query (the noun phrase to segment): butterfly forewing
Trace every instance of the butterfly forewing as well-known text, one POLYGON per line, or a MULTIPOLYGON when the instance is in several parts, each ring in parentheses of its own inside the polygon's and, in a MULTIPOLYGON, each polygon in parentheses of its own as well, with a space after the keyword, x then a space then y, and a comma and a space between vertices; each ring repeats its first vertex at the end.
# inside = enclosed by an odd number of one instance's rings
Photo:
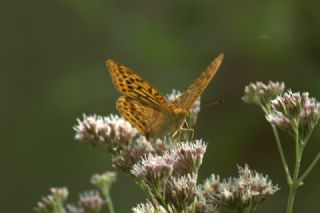
POLYGON ((190 109, 196 100, 203 92, 210 82, 216 73, 218 69, 222 62, 224 56, 222 53, 217 57, 215 58, 201 75, 188 87, 184 93, 173 102, 176 108, 177 107, 185 109, 190 109))
POLYGON ((133 71, 126 67, 116 62, 111 60, 107 60, 106 64, 111 75, 115 86, 117 90, 126 96, 133 98, 138 98, 142 99, 147 102, 154 103, 152 104, 160 105, 164 108, 169 108, 172 104, 166 100, 164 96, 160 94, 160 92, 144 79, 133 71))

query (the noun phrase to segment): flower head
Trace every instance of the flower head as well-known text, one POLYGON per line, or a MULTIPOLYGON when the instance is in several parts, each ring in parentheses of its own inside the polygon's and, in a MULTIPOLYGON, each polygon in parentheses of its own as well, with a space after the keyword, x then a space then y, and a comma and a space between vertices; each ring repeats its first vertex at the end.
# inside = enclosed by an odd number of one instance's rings
POLYGON ((97 140, 99 140, 98 132, 100 127, 103 126, 103 118, 99 116, 95 115, 91 116, 86 116, 84 113, 83 115, 83 120, 77 119, 78 124, 73 128, 76 132, 75 139, 80 142, 87 144, 94 143, 92 144, 97 143, 97 140))
POLYGON ((162 154, 164 155, 156 155, 150 154, 147 156, 143 157, 141 161, 135 164, 132 169, 131 172, 135 177, 141 179, 147 184, 151 185, 156 184, 163 180, 168 179, 171 175, 173 170, 173 166, 175 162, 175 160, 171 154, 167 153, 162 154))
POLYGON ((270 101, 282 94, 285 88, 285 86, 283 82, 275 82, 269 81, 267 85, 261 82, 251 83, 245 87, 245 94, 242 98, 242 99, 245 103, 261 105, 265 107, 267 107, 270 105, 270 101))
POLYGON ((130 172, 131 169, 134 164, 141 160, 141 156, 145 156, 156 152, 157 151, 154 147, 153 145, 157 143, 153 144, 146 140, 145 136, 140 136, 134 140, 127 146, 125 147, 121 150, 115 155, 113 155, 112 160, 113 164, 116 168, 120 169, 125 172, 130 172))
POLYGON ((220 189, 220 177, 218 175, 212 174, 209 178, 205 180, 205 181, 201 187, 201 193, 206 199, 210 198, 211 195, 219 191, 220 189))
MULTIPOLYGON (((197 201, 195 205, 195 212, 198 213, 220 213, 219 208, 219 206, 208 202, 207 199, 198 192, 197 197, 197 201)), ((192 204, 189 208, 190 212, 192 212, 192 204)))
POLYGON ((201 140, 196 140, 193 142, 181 142, 176 145, 171 151, 173 156, 175 156, 176 162, 174 168, 174 174, 178 176, 184 175, 190 173, 197 172, 202 163, 203 157, 207 147, 206 143, 201 140))
POLYGON ((306 136, 311 133, 315 125, 317 124, 320 117, 320 103, 315 100, 316 99, 311 98, 304 104, 302 113, 300 115, 300 131, 302 135, 306 136))
POLYGON ((114 172, 107 171, 107 172, 100 174, 96 174, 91 177, 91 183, 97 187, 100 191, 104 197, 109 196, 109 192, 112 184, 116 181, 116 173, 114 172))
POLYGON ((291 120, 293 120, 299 118, 301 112, 302 112, 304 104, 306 103, 309 98, 309 94, 307 93, 302 93, 298 92, 294 93, 290 90, 289 91, 283 94, 283 96, 279 96, 275 99, 271 101, 272 105, 273 108, 277 111, 281 113, 286 117, 291 120))
POLYGON ((276 111, 270 114, 267 114, 266 117, 267 121, 276 126, 284 131, 285 131, 293 135, 294 133, 293 127, 291 121, 281 113, 276 111))
POLYGON ((185 206, 189 206, 194 200, 194 199, 197 194, 197 174, 193 173, 194 174, 189 174, 184 176, 178 177, 171 177, 167 186, 168 186, 166 190, 166 200, 171 204, 177 209, 181 211, 185 206))
POLYGON ((168 213, 168 211, 163 208, 163 207, 159 205, 155 207, 153 206, 155 205, 151 204, 148 200, 146 203, 141 203, 136 206, 137 207, 132 208, 133 213, 168 213))
POLYGON ((50 189, 51 193, 52 194, 45 197, 43 197, 41 201, 37 203, 37 205, 34 209, 35 212, 40 213, 44 213, 59 212, 64 213, 65 211, 64 207, 63 206, 64 201, 66 200, 68 196, 68 192, 67 188, 64 187, 60 188, 52 188, 50 189))
POLYGON ((246 164, 244 168, 238 167, 239 172, 239 176, 236 178, 230 178, 219 181, 219 178, 215 178, 215 176, 206 181, 202 188, 204 196, 209 198, 209 201, 211 198, 211 203, 224 206, 233 209, 240 210, 244 210, 250 206, 256 206, 267 198, 272 195, 279 190, 278 186, 272 184, 271 180, 268 179, 268 176, 264 176, 257 172, 249 169, 249 168, 246 164), (210 191, 210 186, 213 186, 211 190, 210 191))
POLYGON ((313 98, 309 98, 309 93, 306 92, 302 93, 298 92, 294 93, 289 90, 289 91, 271 101, 272 106, 273 110, 270 114, 266 115, 267 120, 272 124, 289 133, 293 135, 298 131, 300 136, 304 139, 310 135, 314 127, 317 123, 320 117, 320 103, 313 98))
POLYGON ((73 128, 76 132, 75 139, 82 143, 94 145, 106 145, 108 149, 112 150, 121 148, 126 145, 138 134, 138 130, 131 126, 131 124, 122 118, 116 115, 112 115, 105 117, 95 115, 89 116, 83 115, 83 120, 78 119, 78 124, 73 128))
POLYGON ((245 189, 246 189, 248 194, 248 198, 250 198, 250 193, 252 197, 253 196, 257 196, 255 197, 260 201, 264 200, 271 195, 273 195, 277 190, 278 192, 279 188, 277 185, 273 185, 271 180, 269 179, 267 175, 265 177, 264 175, 253 170, 249 169, 248 165, 245 165, 245 167, 242 167, 238 166, 238 170, 239 176, 237 179, 238 184, 240 188, 245 189))
POLYGON ((88 191, 90 192, 85 192, 81 194, 80 195, 80 205, 84 211, 85 212, 96 213, 100 212, 101 209, 103 204, 103 200, 100 196, 98 192, 94 191, 88 191))

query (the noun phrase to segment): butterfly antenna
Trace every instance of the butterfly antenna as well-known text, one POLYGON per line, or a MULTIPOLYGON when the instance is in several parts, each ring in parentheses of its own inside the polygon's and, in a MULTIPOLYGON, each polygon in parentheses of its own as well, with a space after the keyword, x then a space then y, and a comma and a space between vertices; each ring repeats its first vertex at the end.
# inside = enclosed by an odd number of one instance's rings
POLYGON ((220 100, 205 104, 200 105, 203 107, 215 106, 214 105, 225 103, 224 102, 224 101, 225 100, 221 99, 220 100))

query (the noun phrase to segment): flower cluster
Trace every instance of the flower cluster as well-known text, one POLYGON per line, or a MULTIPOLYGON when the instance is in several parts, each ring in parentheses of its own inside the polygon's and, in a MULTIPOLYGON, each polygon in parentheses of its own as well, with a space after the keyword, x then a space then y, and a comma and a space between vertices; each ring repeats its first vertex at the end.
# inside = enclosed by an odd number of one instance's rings
POLYGON ((162 155, 156 155, 150 154, 134 165, 131 171, 132 174, 137 178, 142 180, 148 185, 153 185, 153 184, 157 185, 161 180, 168 179, 172 174, 173 168, 175 161, 175 160, 174 156, 170 155, 171 154, 167 152, 162 155))
POLYGON ((300 137, 304 140, 310 135, 314 127, 317 123, 320 117, 320 103, 313 98, 309 98, 309 93, 306 92, 302 93, 298 92, 294 93, 290 90, 270 102, 274 111, 266 116, 267 120, 272 124, 289 133, 292 135, 299 133, 300 137))
POLYGON ((272 124, 292 135, 299 133, 303 140, 307 139, 310 135, 314 127, 317 123, 320 117, 320 103, 313 98, 310 98, 307 92, 302 93, 298 92, 294 93, 290 90, 284 93, 285 86, 284 83, 274 82, 269 81, 267 85, 261 82, 252 83, 245 87, 245 94, 241 99, 246 103, 252 103, 261 106, 265 113, 268 121, 272 124))
POLYGON ((96 213, 100 212, 101 209, 103 204, 103 200, 100 195, 97 191, 89 191, 81 194, 80 195, 79 202, 80 200, 80 205, 82 208, 84 212, 94 212, 96 213))
MULTIPOLYGON (((307 177, 318 162, 320 162, 320 153, 317 154, 314 159, 300 177, 300 167, 302 159, 303 151, 320 117, 320 103, 314 98, 309 97, 309 92, 293 92, 289 90, 283 93, 285 84, 269 82, 268 86, 258 81, 258 83, 246 86, 245 90, 245 94, 243 98, 244 102, 257 104, 261 107, 265 114, 267 120, 271 125, 272 129, 285 173, 288 184, 290 188, 289 193, 287 207, 287 212, 292 212, 295 194, 298 188, 303 185, 303 181, 307 177), (291 174, 278 132, 278 128, 290 134, 294 138, 295 144, 295 162, 293 171, 291 174)), ((229 189, 228 194, 232 197, 229 189)), ((272 188, 267 194, 272 192, 272 188)))
POLYGON ((112 159, 113 165, 117 168, 125 172, 130 173, 130 170, 134 164, 138 162, 141 158, 141 156, 143 156, 162 151, 159 147, 155 146, 159 143, 157 142, 151 143, 143 136, 139 136, 138 138, 132 141, 129 145, 118 150, 113 154, 112 159))
POLYGON ((129 172, 131 168, 136 162, 140 160, 141 156, 151 153, 157 152, 155 150, 157 142, 151 143, 147 141, 145 137, 139 134, 137 129, 136 129, 127 121, 121 117, 116 115, 112 115, 105 117, 98 116, 94 115, 92 116, 88 116, 84 115, 82 120, 78 120, 78 124, 74 128, 76 132, 75 139, 82 143, 100 147, 100 148, 111 153, 114 166, 126 172, 129 172), (152 144, 155 144, 154 148, 152 144))
POLYGON ((131 124, 121 117, 112 114, 108 117, 96 116, 98 115, 88 116, 84 115, 82 120, 78 119, 78 124, 73 128, 76 132, 75 139, 80 142, 86 144, 107 146, 105 147, 112 151, 116 149, 120 149, 123 147, 128 145, 138 133, 136 129, 131 126, 131 124))
POLYGON ((110 196, 109 192, 112 184, 116 178, 116 174, 113 172, 106 172, 102 174, 96 174, 92 176, 91 181, 92 184, 97 187, 101 194, 97 191, 92 190, 84 192, 79 195, 79 199, 77 204, 64 204, 67 198, 69 193, 67 188, 51 188, 51 194, 43 198, 37 205, 34 209, 35 212, 40 213, 99 213, 104 205, 110 201, 110 196))
POLYGON ((157 201, 155 203, 149 202, 139 205, 133 209, 134 212, 139 213, 147 212, 147 206, 150 210, 150 212, 156 212, 155 209, 159 212, 197 212, 216 213, 221 206, 241 212, 247 211, 250 212, 259 204, 279 190, 278 185, 273 185, 271 180, 268 177, 250 169, 246 164, 244 168, 238 167, 239 171, 238 172, 239 176, 236 178, 229 178, 221 180, 219 176, 213 175, 200 185, 197 184, 197 174, 193 173, 178 177, 174 176, 165 179, 165 184, 161 182, 153 186, 148 184, 147 188, 152 190, 158 186, 163 187, 158 191, 158 195, 156 191, 151 193, 151 197, 157 201), (165 194, 160 194, 165 191, 165 194))
MULTIPOLYGON (((263 184, 259 182, 254 185, 250 175, 245 179, 244 173, 252 172, 247 167, 241 170, 243 174, 237 179, 233 179, 232 184, 225 180, 221 182, 213 176, 202 185, 197 184, 198 171, 202 163, 203 157, 206 151, 207 144, 201 140, 189 141, 180 140, 185 137, 182 133, 179 138, 167 136, 153 141, 149 141, 125 120, 119 116, 113 115, 107 117, 95 116, 88 116, 84 115, 82 120, 78 120, 78 124, 74 128, 76 132, 75 139, 84 144, 97 146, 110 153, 111 152, 113 165, 118 169, 130 174, 141 188, 147 193, 149 199, 146 203, 140 204, 133 208, 132 211, 138 213, 150 212, 175 213, 179 212, 214 213, 218 212, 219 207, 224 206, 230 207, 235 204, 229 200, 227 204, 227 190, 234 193, 239 192, 240 186, 236 189, 236 183, 242 183, 243 193, 234 195, 236 201, 233 202, 247 201, 244 207, 248 202, 253 203, 251 195, 255 192, 255 206, 267 195, 258 188, 263 184)), ((107 202, 109 198, 110 184, 115 180, 115 174, 109 172, 100 175, 96 175, 92 177, 91 181, 99 190, 102 195, 102 199, 97 192, 89 192, 81 195, 80 200, 78 205, 68 206, 68 211, 73 212, 99 212, 101 208, 103 199, 107 202)), ((188 127, 191 128, 195 125, 200 108, 200 99, 199 97, 189 111, 187 119, 188 127)), ((261 99, 267 99, 267 96, 274 95, 274 91, 271 90, 278 87, 282 88, 283 85, 278 83, 272 83, 264 88, 261 84, 259 88, 267 94, 261 94, 261 99)), ((182 94, 174 90, 171 95, 167 96, 169 101, 175 103, 182 94)))
POLYGON ((175 155, 176 162, 174 170, 174 175, 179 176, 194 172, 198 172, 199 167, 201 166, 203 157, 206 151, 207 146, 206 142, 205 144, 202 140, 195 140, 194 142, 190 142, 180 143, 176 144, 174 148, 171 152, 175 155))
POLYGON ((109 196, 110 189, 112 184, 116 181, 116 173, 114 172, 107 171, 107 172, 100 174, 96 174, 91 177, 91 184, 92 184, 97 188, 98 188, 101 193, 102 194, 104 198, 108 198, 106 197, 109 196))
POLYGON ((169 213, 168 211, 161 206, 159 205, 155 205, 151 203, 148 201, 145 203, 141 203, 136 206, 137 207, 132 208, 133 213, 169 213))
POLYGON ((97 191, 87 191, 85 192, 84 192, 79 195, 79 200, 77 205, 72 204, 74 205, 68 204, 66 207, 66 212, 71 213, 99 213, 101 210, 104 203, 104 201, 103 199, 97 191))
POLYGON ((267 85, 261 82, 251 83, 245 87, 245 94, 242 98, 242 100, 246 103, 252 104, 256 104, 264 107, 268 109, 270 105, 270 101, 272 100, 283 93, 285 88, 285 84, 282 82, 275 82, 269 81, 267 85))
MULTIPOLYGON (((239 177, 220 180, 219 176, 213 175, 201 185, 197 185, 197 173, 206 149, 206 144, 199 140, 194 142, 180 143, 175 146, 174 149, 166 152, 162 155, 150 155, 143 158, 139 163, 135 164, 131 172, 149 192, 151 197, 156 200, 156 205, 152 208, 159 209, 159 205, 168 212, 192 212, 193 207, 198 212, 217 212, 218 206, 223 206, 239 210, 243 210, 250 207, 255 207, 264 200, 275 193, 279 187, 272 185, 271 181, 265 176, 249 169, 247 165, 243 168, 239 167, 239 177)), ((144 208, 146 204, 142 204, 135 208, 135 212, 144 212, 144 208)))
POLYGON ((239 176, 236 178, 231 178, 220 180, 219 176, 212 175, 210 178, 205 181, 201 188, 202 190, 203 196, 207 198, 211 202, 216 205, 220 205, 242 212, 249 208, 254 208, 261 202, 279 190, 278 186, 272 184, 271 180, 268 179, 268 176, 264 176, 256 171, 250 170, 246 164, 244 168, 238 166, 239 172, 238 170, 239 176))
POLYGON ((153 182, 154 180, 147 179, 149 174, 152 177, 158 177, 164 170, 168 177, 172 174, 176 176, 180 176, 194 172, 197 172, 202 162, 203 156, 206 150, 206 144, 201 140, 197 140, 193 142, 181 142, 177 144, 170 150, 168 150, 162 154, 158 155, 154 155, 150 154, 134 165, 131 171, 134 176, 141 178, 146 181, 153 182))
POLYGON ((189 208, 194 199, 197 194, 197 172, 202 162, 203 156, 206 150, 206 145, 201 139, 194 142, 181 142, 174 146, 172 149, 168 150, 161 154, 150 154, 144 157, 137 163, 133 167, 131 171, 132 174, 137 180, 143 188, 147 188, 151 196, 165 209, 171 208, 173 212, 180 212, 189 208))
MULTIPOLYGON (((127 121, 123 118, 116 115, 112 115, 104 117, 95 115, 89 116, 84 115, 82 120, 78 119, 78 124, 73 128, 76 131, 75 138, 79 142, 101 148, 106 151, 111 153, 113 165, 117 168, 127 173, 131 174, 130 170, 132 169, 133 165, 140 161, 141 156, 147 156, 150 154, 162 154, 167 150, 171 150, 178 139, 167 137, 150 142, 141 134, 127 121)), ((199 97, 189 111, 189 115, 187 118, 187 122, 190 128, 196 123, 197 117, 200 110, 200 97, 199 97)), ((167 96, 169 101, 174 101, 182 94, 179 92, 174 90, 171 94, 167 96)), ((179 139, 189 135, 180 134, 182 135, 179 139)))
POLYGON ((197 174, 195 173, 191 173, 193 174, 189 174, 182 176, 178 177, 174 177, 174 176, 169 179, 165 196, 167 200, 169 200, 173 207, 179 211, 181 211, 186 208, 186 207, 191 205, 197 195, 197 174))
POLYGON ((64 188, 52 188, 50 189, 51 193, 52 194, 45 197, 43 197, 41 201, 37 203, 37 205, 34 209, 35 212, 38 213, 62 213, 66 212, 66 211, 63 205, 64 202, 67 198, 69 193, 68 192, 67 188, 63 187, 64 188))
POLYGON ((179 177, 171 177, 168 182, 167 190, 165 196, 166 201, 169 205, 164 206, 157 203, 153 203, 149 201, 139 204, 131 210, 135 213, 154 213, 158 212, 163 213, 175 213, 182 212, 189 213, 193 212, 200 213, 217 213, 217 206, 208 203, 206 199, 201 195, 197 185, 197 175, 194 173, 179 177))

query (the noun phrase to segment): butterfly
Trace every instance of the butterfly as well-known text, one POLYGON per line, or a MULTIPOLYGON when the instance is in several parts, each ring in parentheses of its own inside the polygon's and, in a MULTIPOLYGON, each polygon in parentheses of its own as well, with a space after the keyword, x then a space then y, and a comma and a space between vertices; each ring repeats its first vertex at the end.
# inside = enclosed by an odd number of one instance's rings
POLYGON ((149 140, 160 138, 169 135, 173 136, 182 129, 183 126, 189 113, 188 111, 200 95, 201 95, 215 75, 223 60, 224 55, 222 53, 217 56, 193 83, 176 99, 174 101, 170 101, 164 96, 153 86, 143 78, 133 71, 123 65, 112 60, 107 60, 106 64, 112 78, 115 87, 122 95, 117 99, 116 107, 119 112, 126 120, 130 122, 132 126, 136 128, 149 140))

